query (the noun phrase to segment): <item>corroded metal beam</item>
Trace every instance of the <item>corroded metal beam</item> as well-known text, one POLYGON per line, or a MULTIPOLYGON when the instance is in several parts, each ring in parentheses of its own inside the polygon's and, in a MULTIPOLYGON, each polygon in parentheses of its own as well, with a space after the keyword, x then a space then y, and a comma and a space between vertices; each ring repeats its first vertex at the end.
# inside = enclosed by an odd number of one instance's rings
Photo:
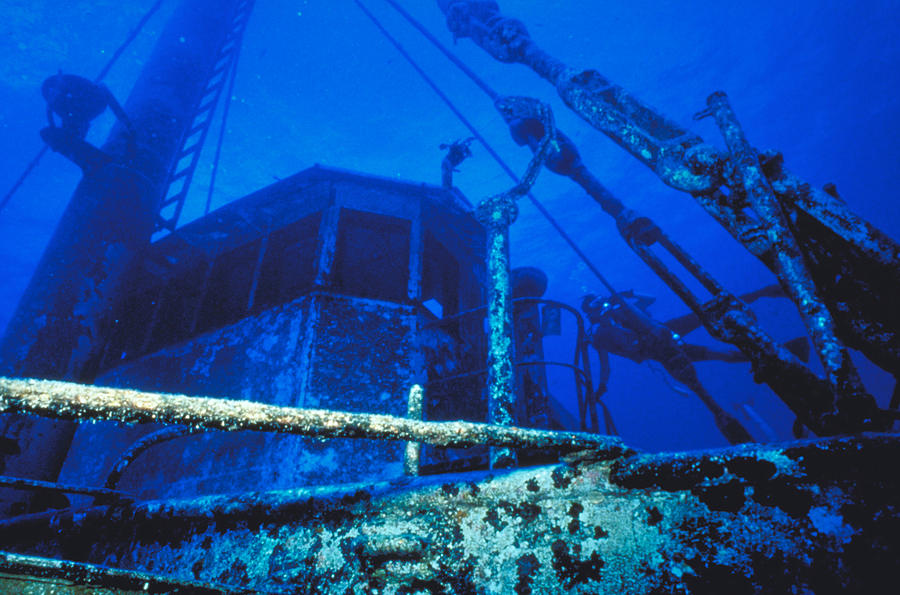
POLYGON ((102 488, 80 486, 20 478, 0 476, 0 486, 19 490, 38 491, 47 491, 86 495, 105 498, 122 499, 133 499, 133 495, 106 487, 102 488))
MULTIPOLYGON (((753 364, 755 377, 769 385, 807 427, 819 435, 831 435, 859 430, 874 424, 861 418, 844 420, 837 417, 831 385, 814 374, 781 345, 762 331, 748 307, 716 281, 700 264, 675 242, 650 218, 629 208, 604 187, 582 161, 577 147, 569 137, 557 130, 555 141, 545 160, 545 166, 554 173, 568 177, 581 186, 605 211, 616 219, 617 228, 627 244, 674 293, 697 315, 708 332, 715 338, 733 344, 744 353, 753 364), (704 303, 683 279, 652 250, 652 246, 660 246, 714 298, 704 303)), ((527 115, 507 112, 503 115, 515 141, 536 150, 540 128, 527 115)), ((735 418, 729 415, 709 397, 703 400, 713 414, 717 425, 732 443, 745 442, 748 435, 735 418)), ((764 232, 760 231, 764 246, 770 247, 764 232)), ((742 212, 722 209, 722 214, 742 212)), ((775 260, 772 251, 767 262, 775 260)))
POLYGON ((773 260, 774 270, 784 291, 796 305, 817 350, 828 380, 834 390, 837 410, 844 413, 850 426, 863 424, 873 415, 876 408, 874 399, 865 393, 859 376, 846 348, 837 336, 834 320, 826 304, 819 295, 800 248, 790 228, 782 207, 761 168, 758 154, 749 143, 725 93, 720 91, 710 95, 707 100, 709 110, 723 134, 745 194, 750 205, 760 217, 761 230, 774 248, 773 260), (857 409, 851 415, 848 409, 857 409))
POLYGON ((129 423, 158 423, 179 424, 208 429, 230 431, 266 431, 322 438, 359 438, 421 442, 444 447, 469 447, 483 445, 511 448, 544 448, 564 451, 595 450, 603 457, 611 459, 631 452, 618 437, 571 432, 556 432, 459 421, 447 422, 425 422, 378 414, 356 413, 274 406, 258 402, 155 393, 128 389, 101 387, 56 381, 0 378, 0 412, 29 414, 69 420, 105 420, 129 423))
MULTIPOLYGON (((494 0, 437 0, 455 38, 468 37, 499 61, 522 63, 555 86, 567 106, 654 171, 665 184, 687 192, 753 254, 778 274, 777 249, 754 218, 742 212, 748 200, 742 184, 734 178, 733 160, 594 70, 576 71, 542 50, 529 34, 523 22, 503 16, 494 0), (721 191, 723 184, 732 191, 726 194, 721 191)), ((781 156, 763 158, 762 169, 776 197, 786 211, 820 292, 837 322, 837 331, 843 340, 896 377, 900 376, 900 346, 897 317, 889 297, 900 291, 900 245, 867 222, 852 213, 843 202, 823 190, 815 190, 782 167, 781 156)), ((845 411, 860 409, 851 416, 865 420, 873 408, 866 398, 849 397, 845 411)), ((853 429, 862 424, 853 422, 839 431, 853 429)), ((694 118, 710 114, 705 109, 694 118)), ((588 191, 597 196, 600 188, 588 191)))

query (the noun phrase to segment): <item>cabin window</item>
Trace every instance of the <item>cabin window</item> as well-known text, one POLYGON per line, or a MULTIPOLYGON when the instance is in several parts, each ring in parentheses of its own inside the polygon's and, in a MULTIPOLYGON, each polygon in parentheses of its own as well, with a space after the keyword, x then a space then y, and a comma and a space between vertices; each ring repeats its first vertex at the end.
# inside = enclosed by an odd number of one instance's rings
POLYGON ((217 257, 210 274, 205 297, 198 318, 197 333, 224 326, 238 320, 247 314, 250 292, 257 263, 261 240, 257 240, 224 253, 217 257))
POLYGON ((453 256, 431 233, 426 231, 424 242, 422 289, 421 296, 423 304, 426 308, 439 318, 455 314, 458 310, 460 277, 459 264, 453 256))
POLYGON ((406 301, 409 272, 410 236, 411 222, 404 219, 342 208, 340 216, 333 274, 333 286, 336 291, 352 295, 397 302, 406 301))
POLYGON ((168 284, 162 295, 156 323, 152 331, 150 343, 148 351, 153 352, 162 347, 182 341, 192 336, 194 324, 205 288, 208 266, 207 262, 200 262, 182 271, 168 284))
POLYGON ((269 237, 259 274, 253 308, 255 312, 294 300, 311 288, 315 278, 315 262, 318 230, 321 219, 321 212, 303 218, 272 233, 269 237))

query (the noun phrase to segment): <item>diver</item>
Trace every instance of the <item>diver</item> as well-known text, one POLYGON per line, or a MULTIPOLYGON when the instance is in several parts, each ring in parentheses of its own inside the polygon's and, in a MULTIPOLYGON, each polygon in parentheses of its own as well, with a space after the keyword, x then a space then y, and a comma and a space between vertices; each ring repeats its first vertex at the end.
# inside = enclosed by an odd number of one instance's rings
POLYGON ((112 157, 96 147, 85 141, 91 122, 109 108, 130 134, 128 151, 133 155, 135 151, 135 131, 125 112, 107 87, 79 76, 61 72, 46 79, 42 84, 41 93, 47 103, 47 116, 49 125, 40 131, 41 137, 53 151, 60 153, 78 165, 85 173, 102 166, 111 161, 112 157), (60 123, 55 120, 58 116, 60 123))
MULTIPOLYGON (((672 327, 654 319, 647 311, 656 298, 637 294, 630 290, 604 299, 590 293, 583 298, 582 308, 590 322, 589 339, 599 356, 600 368, 599 386, 595 394, 597 398, 605 392, 610 373, 609 353, 640 363, 648 360, 658 362, 672 378, 684 385, 697 395, 713 415, 717 427, 731 444, 752 442, 753 438, 737 419, 725 411, 712 397, 699 380, 693 362, 711 360, 731 362, 747 361, 741 352, 734 350, 725 351, 687 343, 673 327, 685 333, 699 326, 699 319, 692 315, 673 320, 672 327)), ((752 301, 760 297, 775 297, 782 294, 777 286, 771 286, 744 296, 752 301)), ((801 360, 808 351, 808 344, 805 339, 799 339, 791 346, 801 360)))
POLYGON ((470 136, 470 138, 457 140, 449 144, 443 143, 438 147, 442 150, 446 150, 447 154, 442 161, 441 167, 442 173, 442 186, 446 188, 452 188, 453 184, 453 172, 458 171, 456 167, 473 154, 469 146, 475 138, 470 136))

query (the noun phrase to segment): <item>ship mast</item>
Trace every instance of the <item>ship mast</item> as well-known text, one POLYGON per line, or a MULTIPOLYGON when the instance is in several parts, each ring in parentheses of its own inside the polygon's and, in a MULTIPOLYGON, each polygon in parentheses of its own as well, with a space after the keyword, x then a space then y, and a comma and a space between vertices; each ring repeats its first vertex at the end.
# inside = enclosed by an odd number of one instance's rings
MULTIPOLYGON (((134 136, 118 123, 101 149, 111 160, 87 171, 74 192, 0 344, 0 374, 49 378, 92 382, 110 323, 109 316, 154 232, 172 168, 177 165, 230 32, 234 27, 234 17, 247 0, 183 0, 171 17, 123 107, 136 132, 134 136)), ((41 480, 56 480, 76 427, 73 422, 12 415, 0 417, 1 433, 17 443, 19 454, 5 457, 5 474, 41 480)), ((4 489, 0 493, 0 517, 26 511, 30 505, 27 494, 4 489)))

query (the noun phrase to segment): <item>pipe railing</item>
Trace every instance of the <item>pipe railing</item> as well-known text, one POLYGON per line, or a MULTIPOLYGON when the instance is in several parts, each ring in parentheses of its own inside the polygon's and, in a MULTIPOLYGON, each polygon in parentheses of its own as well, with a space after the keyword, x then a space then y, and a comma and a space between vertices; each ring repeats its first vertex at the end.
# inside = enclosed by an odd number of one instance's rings
POLYGON ((483 445, 514 449, 555 449, 568 452, 591 449, 601 458, 615 458, 632 452, 616 437, 578 432, 563 432, 459 421, 435 422, 415 420, 380 414, 357 413, 278 406, 252 401, 168 394, 57 381, 0 377, 0 413, 16 413, 71 420, 97 420, 116 421, 128 424, 151 423, 175 424, 220 431, 262 431, 322 438, 361 438, 425 443, 435 446, 464 448, 483 445))

